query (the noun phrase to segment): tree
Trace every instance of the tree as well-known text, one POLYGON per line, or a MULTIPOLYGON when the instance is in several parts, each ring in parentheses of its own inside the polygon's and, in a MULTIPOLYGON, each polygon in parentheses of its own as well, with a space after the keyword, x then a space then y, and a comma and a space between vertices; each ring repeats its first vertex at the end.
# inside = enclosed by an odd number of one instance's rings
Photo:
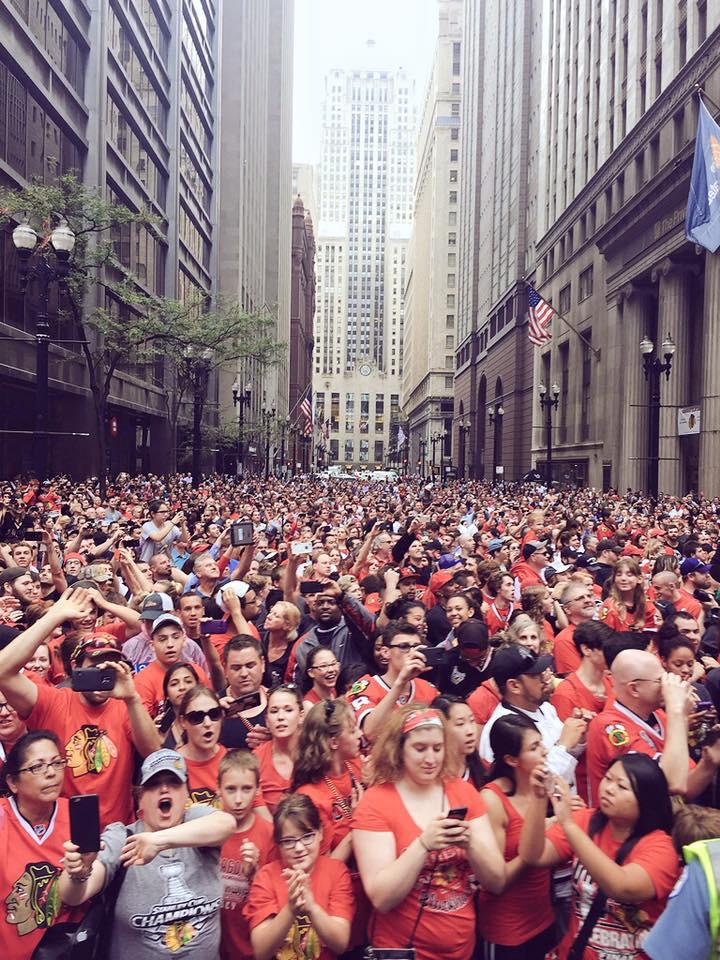
POLYGON ((67 174, 52 184, 33 183, 22 189, 0 189, 0 223, 25 218, 37 231, 41 238, 34 256, 50 260, 53 256, 49 236, 58 219, 64 219, 75 234, 76 244, 66 277, 62 281, 61 311, 73 319, 85 358, 96 423, 95 438, 97 447, 101 496, 105 494, 107 406, 113 377, 120 361, 131 359, 142 364, 153 355, 153 345, 168 335, 168 323, 175 311, 164 308, 164 299, 148 293, 122 260, 121 240, 133 227, 160 236, 157 219, 144 210, 134 211, 124 205, 108 201, 97 189, 85 187, 74 174, 67 174))
POLYGON ((184 405, 191 401, 193 409, 193 482, 199 481, 202 447, 202 418, 207 399, 207 389, 211 374, 222 367, 235 365, 240 361, 251 361, 263 368, 277 364, 286 351, 286 345, 275 341, 276 319, 272 314, 265 312, 245 313, 235 301, 217 297, 214 306, 208 308, 208 300, 199 296, 194 304, 182 306, 177 303, 174 316, 168 325, 171 332, 163 339, 162 349, 169 377, 165 380, 168 386, 165 392, 167 410, 172 434, 176 437, 178 421, 184 405))

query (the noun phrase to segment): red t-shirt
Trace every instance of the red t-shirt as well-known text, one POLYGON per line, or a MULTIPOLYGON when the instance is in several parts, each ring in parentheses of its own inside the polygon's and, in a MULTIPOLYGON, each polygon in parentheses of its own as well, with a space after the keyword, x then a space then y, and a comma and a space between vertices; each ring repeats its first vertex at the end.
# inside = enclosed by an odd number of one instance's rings
POLYGON ((250 942, 249 926, 243 911, 254 874, 274 856, 273 825, 258 815, 254 815, 253 820, 248 829, 234 833, 223 845, 221 850, 220 867, 223 884, 223 899, 221 911, 221 927, 222 931, 220 952, 221 960, 253 960, 254 956, 250 942), (259 851, 258 866, 249 876, 244 872, 241 851, 242 844, 247 840, 251 841, 259 851))
POLYGON ((47 928, 55 924, 79 919, 85 912, 85 905, 72 911, 61 902, 57 891, 57 879, 62 869, 63 841, 70 839, 69 805, 66 799, 58 798, 52 817, 43 834, 39 837, 32 826, 20 814, 13 800, 3 797, 0 801, 0 895, 3 905, 0 915, 0 950, 3 960, 28 960, 47 928))
MULTIPOLYGON (((670 836, 663 831, 655 830, 639 840, 625 858, 623 864, 636 864, 643 868, 653 881, 655 897, 642 903, 627 904, 609 897, 604 910, 593 930, 583 956, 583 960, 639 960, 644 956, 641 949, 642 941, 662 912, 680 873, 680 864, 670 836)), ((560 947, 560 956, 565 957, 598 891, 597 885, 583 866, 575 860, 573 882, 574 894, 570 928, 560 947)), ((561 826, 555 823, 546 834, 564 860, 574 860, 574 853, 561 826)), ((613 860, 617 854, 622 842, 612 838, 611 827, 607 824, 593 839, 600 850, 613 860)), ((573 813, 573 820, 587 833, 593 810, 583 809, 573 813)))
POLYGON ((580 665, 581 661, 581 657, 575 646, 573 639, 575 628, 575 624, 570 624, 558 633, 553 644, 553 654, 555 665, 555 670, 557 674, 566 675, 576 670, 580 665))
POLYGON ((328 776, 315 783, 304 784, 297 789, 297 793, 307 795, 314 803, 320 814, 322 831, 321 854, 329 854, 350 833, 352 818, 352 798, 353 778, 356 783, 361 783, 361 765, 358 759, 350 760, 341 776, 328 776))
POLYGON ((639 752, 659 760, 664 749, 665 713, 661 709, 654 711, 660 729, 655 729, 622 705, 614 701, 591 721, 588 731, 586 754, 590 797, 594 803, 597 799, 598 786, 606 771, 618 756, 631 752, 639 752))
MULTIPOLYGON (((163 690, 163 681, 168 668, 157 660, 153 660, 135 675, 134 680, 137 691, 146 710, 154 718, 164 710, 165 702, 165 696, 163 690)), ((199 683, 204 686, 211 688, 207 675, 197 663, 192 665, 197 674, 199 683)))
MULTIPOLYGON (((385 697, 389 693, 391 688, 381 675, 365 675, 353 684, 346 696, 355 712, 358 724, 361 726, 372 711, 385 697)), ((408 703, 421 703, 429 705, 440 693, 434 685, 418 677, 410 682, 410 694, 399 697, 396 702, 397 706, 403 706, 408 703)))
POLYGON ((28 729, 50 729, 58 735, 67 760, 62 794, 67 797, 86 794, 99 794, 101 827, 113 822, 130 823, 134 819, 131 794, 135 755, 126 705, 122 701, 110 699, 100 706, 90 705, 80 694, 68 688, 57 688, 47 685, 37 685, 37 702, 26 721, 28 729))
MULTIPOLYGON (((345 863, 320 855, 311 873, 310 884, 316 902, 330 916, 352 921, 354 907, 350 873, 345 863)), ((280 861, 273 861, 262 867, 253 881, 244 911, 251 931, 265 920, 277 915, 288 902, 287 884, 282 872, 284 868, 280 861)), ((335 960, 336 955, 321 943, 307 916, 301 916, 293 924, 280 951, 276 955, 284 960, 335 960)))
POLYGON ((224 746, 218 745, 217 753, 209 759, 202 761, 192 760, 185 756, 181 748, 186 763, 188 774, 188 789, 191 804, 201 803, 219 807, 220 803, 218 793, 218 775, 220 762, 227 751, 224 746))
POLYGON ((257 795, 255 807, 264 802, 271 814, 286 794, 290 793, 291 780, 283 777, 277 770, 273 762, 272 741, 265 741, 253 750, 258 760, 260 766, 259 777, 260 788, 257 795))
POLYGON ((680 596, 679 599, 673 602, 675 609, 684 611, 690 614, 694 619, 699 620, 703 610, 701 603, 695 599, 695 597, 684 588, 680 588, 679 592, 680 596))
MULTIPOLYGON (((581 682, 575 671, 558 685, 551 697, 550 702, 555 708, 559 717, 563 722, 573 715, 573 708, 579 708, 588 710, 597 714, 601 713, 612 699, 613 695, 613 688, 611 679, 606 675, 603 679, 605 698, 597 697, 581 682)), ((586 752, 583 752, 578 761, 575 773, 577 792, 586 803, 590 804, 590 794, 588 785, 586 752)))
POLYGON ((494 711, 501 699, 501 696, 494 680, 490 679, 483 682, 467 699, 467 703, 471 710, 478 724, 485 725, 494 711))
MULTIPOLYGON (((550 898, 550 881, 551 871, 547 868, 530 867, 525 869, 499 896, 480 889, 478 903, 478 928, 483 938, 490 943, 506 946, 519 946, 536 936, 553 924, 554 916, 550 898), (532 903, 532 909, 527 908, 532 903)), ((489 783, 480 794, 489 790, 499 797, 506 814, 504 860, 508 863, 518 856, 520 836, 524 820, 511 801, 495 783, 489 783)))
MULTIPOLYGON (((425 902, 413 939, 417 960, 436 960, 438 943, 443 945, 443 960, 469 960, 473 952, 475 940, 475 909, 471 867, 462 848, 453 846, 428 856, 414 886, 405 899, 387 913, 373 912, 369 927, 373 946, 395 948, 407 946, 418 916, 421 895, 425 902)), ((407 810, 394 784, 388 783, 370 787, 354 811, 352 829, 394 834, 397 857, 422 833, 421 829, 407 810)), ((445 792, 448 808, 468 806, 467 821, 485 815, 485 807, 479 793, 469 784, 457 778, 445 782, 445 792)))

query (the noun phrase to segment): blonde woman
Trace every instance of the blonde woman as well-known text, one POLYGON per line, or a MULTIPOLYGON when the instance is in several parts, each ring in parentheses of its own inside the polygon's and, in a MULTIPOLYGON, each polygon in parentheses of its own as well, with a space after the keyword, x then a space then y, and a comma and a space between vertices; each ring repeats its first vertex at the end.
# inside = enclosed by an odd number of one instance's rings
POLYGON ((287 601, 279 601, 272 606, 266 617, 261 640, 266 665, 262 684, 269 688, 281 683, 285 680, 288 663, 294 642, 297 638, 301 615, 297 605, 287 601))

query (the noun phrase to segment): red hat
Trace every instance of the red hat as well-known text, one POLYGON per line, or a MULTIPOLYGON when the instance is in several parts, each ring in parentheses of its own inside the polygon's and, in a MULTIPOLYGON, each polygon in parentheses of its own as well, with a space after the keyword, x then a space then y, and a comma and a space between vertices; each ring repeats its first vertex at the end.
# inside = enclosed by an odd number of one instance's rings
POLYGON ((434 594, 453 578, 454 574, 453 570, 440 570, 432 575, 429 582, 429 588, 434 594))
POLYGON ((94 656, 98 655, 105 656, 114 654, 118 654, 122 656, 122 651, 115 637, 110 634, 98 631, 84 637, 75 647, 70 657, 71 662, 76 663, 82 656, 94 656))
POLYGON ((80 560, 84 565, 86 559, 83 555, 77 552, 68 552, 64 554, 64 561, 66 562, 70 560, 80 560))
POLYGON ((417 580, 419 579, 419 575, 413 568, 405 567, 400 569, 400 573, 399 582, 404 580, 408 580, 412 579, 417 580))
POLYGON ((648 536, 654 538, 664 538, 666 535, 666 531, 661 528, 655 527, 649 531, 648 536))

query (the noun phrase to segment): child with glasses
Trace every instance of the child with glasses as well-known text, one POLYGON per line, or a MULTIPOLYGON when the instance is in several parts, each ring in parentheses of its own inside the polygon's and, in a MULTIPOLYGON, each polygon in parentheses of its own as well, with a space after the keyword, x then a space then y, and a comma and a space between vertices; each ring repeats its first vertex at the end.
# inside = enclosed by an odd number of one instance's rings
POLYGON ((273 817, 273 834, 281 858, 262 867, 253 882, 245 909, 251 932, 251 940, 256 960, 271 960, 277 956, 313 957, 317 960, 332 960, 347 949, 353 912, 353 901, 350 873, 343 862, 320 855, 321 837, 320 816, 310 797, 296 794, 284 798, 279 804, 273 817))

